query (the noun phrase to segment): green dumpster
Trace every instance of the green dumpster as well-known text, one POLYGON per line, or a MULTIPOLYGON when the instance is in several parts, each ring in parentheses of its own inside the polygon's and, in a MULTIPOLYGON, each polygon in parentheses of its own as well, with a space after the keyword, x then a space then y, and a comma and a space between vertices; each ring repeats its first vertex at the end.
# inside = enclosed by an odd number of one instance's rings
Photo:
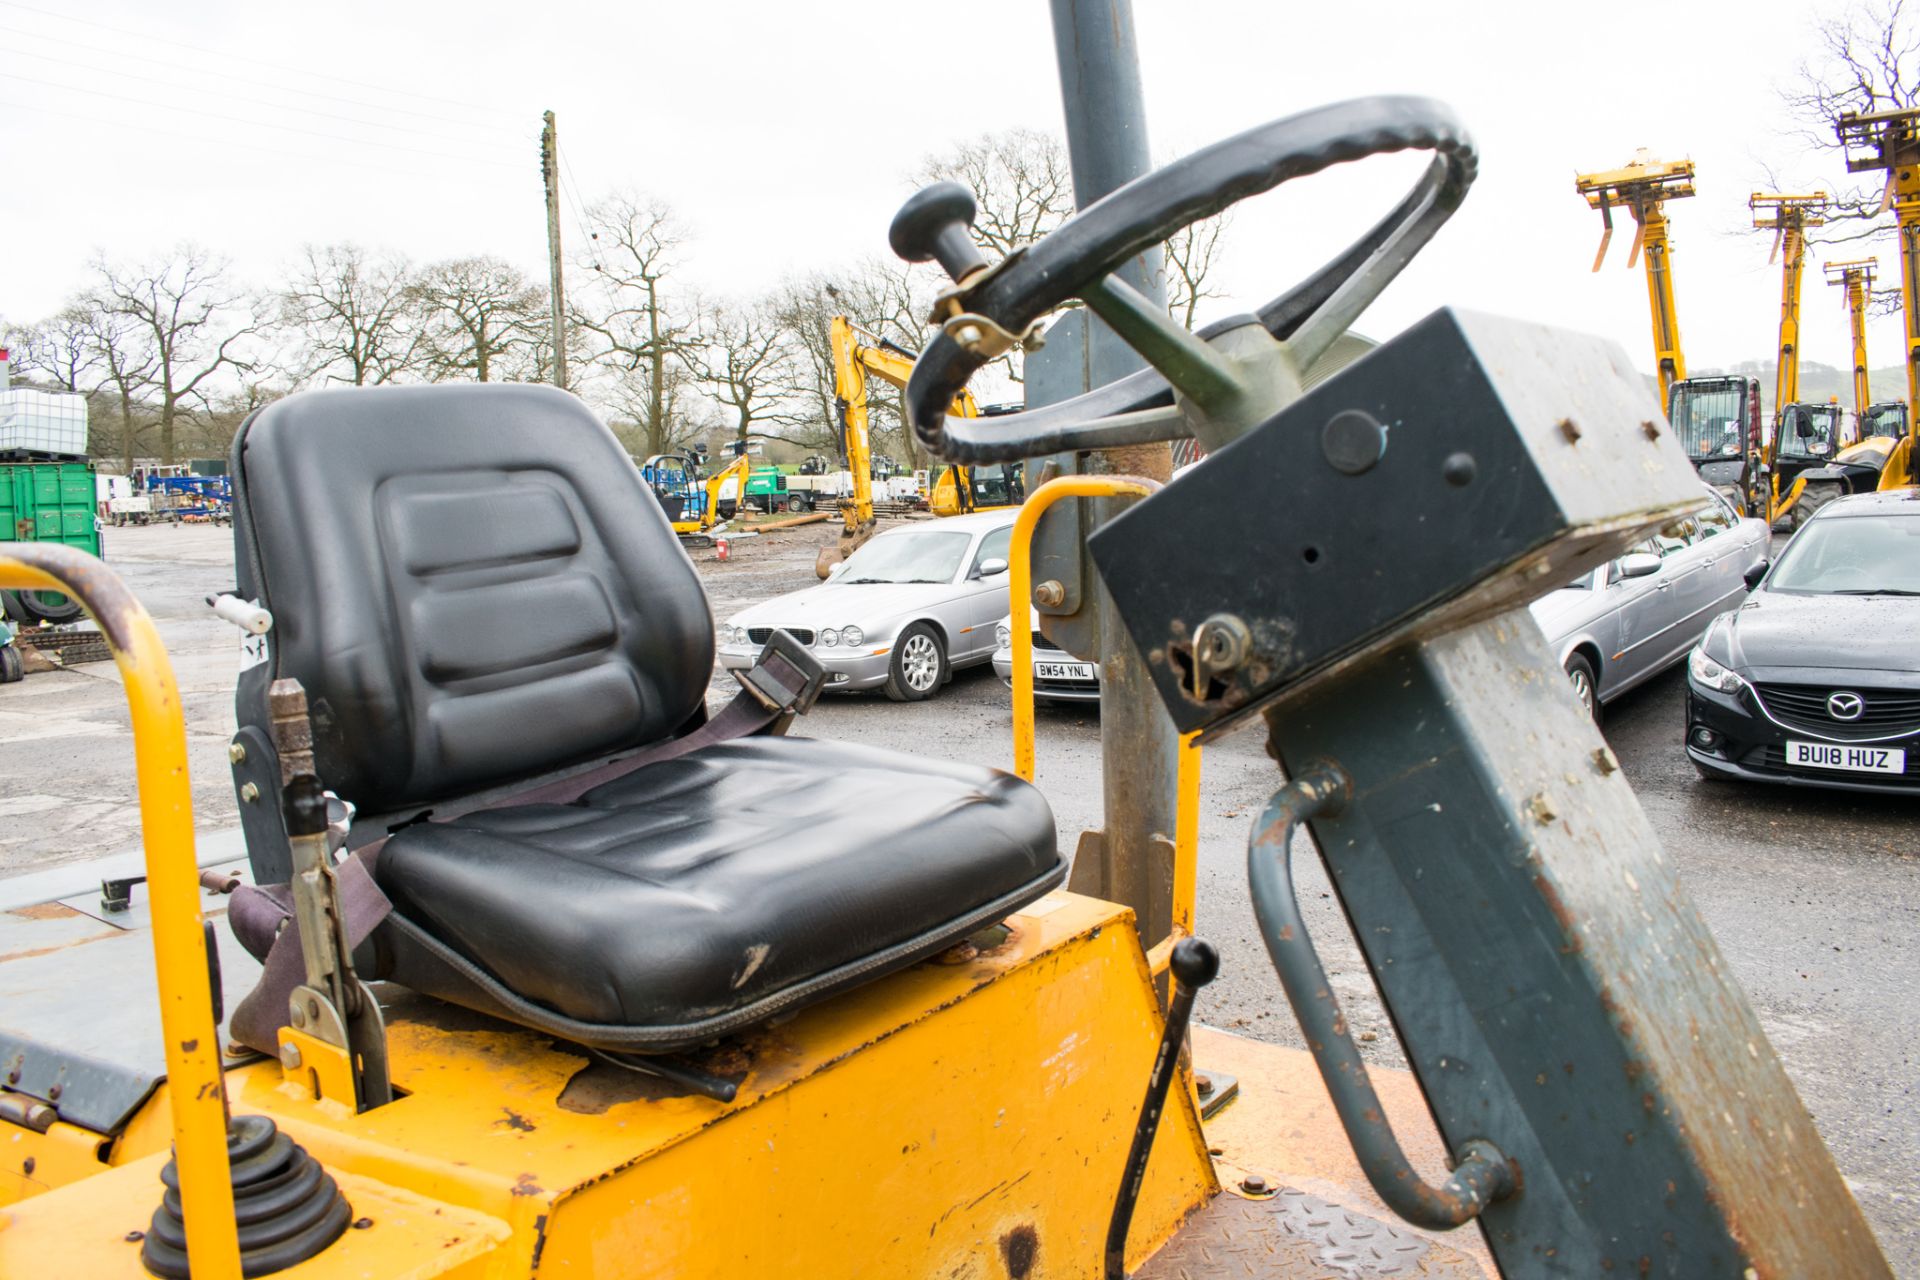
MULTIPOLYGON (((98 556, 102 550, 96 519, 95 467, 88 461, 0 463, 0 539, 59 542, 98 556)), ((21 622, 66 622, 80 615, 80 607, 65 596, 50 592, 4 593, 5 614, 21 622)))

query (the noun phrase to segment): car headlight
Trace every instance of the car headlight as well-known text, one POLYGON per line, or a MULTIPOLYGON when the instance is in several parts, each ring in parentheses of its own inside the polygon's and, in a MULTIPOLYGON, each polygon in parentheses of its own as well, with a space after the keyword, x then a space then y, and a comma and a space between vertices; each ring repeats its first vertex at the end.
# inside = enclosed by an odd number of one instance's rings
POLYGON ((817 634, 816 641, 819 646, 830 647, 838 646, 840 639, 840 634, 835 628, 821 629, 817 634))
POLYGON ((1688 665, 1691 677, 1703 687, 1727 694, 1737 693, 1747 683, 1743 678, 1707 656, 1702 648, 1696 647, 1690 652, 1688 665))
POLYGON ((863 644, 865 637, 863 630, 856 626, 848 626, 841 629, 840 636, 843 643, 850 646, 863 644))
POLYGON ((1006 622, 996 623, 995 630, 995 643, 997 649, 1009 649, 1011 642, 1011 628, 1006 622))
POLYGON ((740 638, 740 629, 730 624, 721 622, 716 629, 716 638, 721 645, 729 645, 738 643, 740 638))

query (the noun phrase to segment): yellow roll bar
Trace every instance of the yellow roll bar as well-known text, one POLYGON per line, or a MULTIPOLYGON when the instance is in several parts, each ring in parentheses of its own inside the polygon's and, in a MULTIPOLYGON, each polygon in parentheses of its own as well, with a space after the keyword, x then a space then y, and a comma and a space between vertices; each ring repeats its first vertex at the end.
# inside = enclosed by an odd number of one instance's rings
MULTIPOLYGON (((1010 632, 1013 692, 1014 772, 1029 783, 1035 778, 1035 697, 1033 684, 1032 631, 1029 619, 1019 617, 1021 604, 1032 605, 1031 539, 1041 517, 1050 506, 1063 498, 1148 497, 1161 487, 1158 481, 1139 477, 1112 475, 1078 475, 1057 477, 1035 490, 1023 503, 1014 524, 1009 551, 1010 632)), ((1148 953, 1154 973, 1164 972, 1175 941, 1192 933, 1197 885, 1198 804, 1200 787, 1200 752, 1193 734, 1183 735, 1177 759, 1176 784, 1175 846, 1171 934, 1148 953)))
POLYGON ((183 709, 171 665, 150 615, 115 574, 93 555, 53 543, 0 543, 0 590, 55 591, 71 596, 92 616, 110 646, 125 687, 131 719, 175 1153, 189 1254, 196 1280, 240 1280, 242 1274, 228 1157, 227 1105, 202 922, 183 709))

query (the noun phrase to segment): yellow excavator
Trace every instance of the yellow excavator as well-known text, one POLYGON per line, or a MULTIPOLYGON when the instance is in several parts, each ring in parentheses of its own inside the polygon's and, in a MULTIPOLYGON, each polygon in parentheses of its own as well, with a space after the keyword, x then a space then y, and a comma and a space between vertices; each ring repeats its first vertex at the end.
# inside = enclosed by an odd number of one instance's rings
POLYGON ((710 540, 712 530, 729 520, 744 495, 752 467, 751 457, 743 446, 737 446, 734 458, 725 466, 703 477, 703 457, 690 453, 652 455, 642 462, 638 469, 666 513, 675 534, 688 541, 710 540), (728 509, 726 493, 729 482, 733 487, 733 510, 728 509))
MULTIPOLYGON (((238 586, 218 610, 246 634, 229 752, 245 845, 197 844, 180 692, 153 620, 107 565, 55 543, 0 543, 0 589, 61 591, 84 604, 113 648, 131 709, 145 857, 88 896, 24 903, 0 916, 0 1275, 231 1280, 836 1277, 974 1280, 1642 1275, 1877 1280, 1891 1268, 1613 755, 1569 690, 1526 604, 1698 506, 1698 478, 1616 344, 1517 320, 1442 308, 1303 396, 1302 376, 1461 206, 1479 166, 1471 135, 1443 103, 1376 96, 1278 118, 1100 192, 1055 232, 994 263, 972 241, 966 190, 938 183, 906 202, 890 242, 951 278, 906 389, 909 425, 937 456, 968 466, 1055 455, 1092 464, 1035 489, 1005 549, 1015 607, 1114 628, 1103 693, 1101 799, 1070 870, 1021 716, 1011 772, 786 732, 827 679, 801 636, 773 630, 731 704, 709 714, 714 625, 699 579, 608 428, 565 391, 515 383, 290 395, 252 414, 232 447, 238 586), (1415 150, 1430 157, 1406 196, 1341 254, 1253 314, 1192 334, 1127 277, 1145 245, 1327 164, 1415 150), (1199 747, 1243 727, 1265 736, 1275 789, 1245 836, 1246 890, 1261 947, 1217 952, 1197 935, 1199 747), (972 376, 1074 297, 1101 317, 1133 371, 1057 402, 992 419, 950 413, 972 376), (1409 1068, 1369 1066, 1313 934, 1346 922, 1409 1068), (1221 965, 1284 992, 1307 1047, 1293 1050, 1201 1026, 1221 965), (1294 857, 1319 856, 1334 903, 1307 915, 1294 857), (1042 553, 1044 511, 1083 502, 1064 554, 1042 553), (1169 483, 1167 442, 1191 437, 1209 452, 1169 483), (1245 502, 1249 474, 1283 487, 1279 502, 1245 502)), ((1125 9, 1088 1, 1059 16, 1063 75, 1120 77, 1125 9)), ((1139 98, 1081 87, 1066 97, 1075 154, 1119 135, 1146 154, 1139 98)))
MULTIPOLYGON (((822 549, 816 561, 816 574, 825 579, 831 568, 874 534, 875 517, 871 478, 872 462, 869 426, 869 375, 897 388, 906 387, 916 357, 913 352, 858 325, 845 316, 835 316, 830 326, 836 405, 844 454, 852 477, 852 492, 839 504, 844 528, 836 545, 822 549)), ((952 516, 999 506, 1017 505, 1025 496, 1020 462, 976 468, 957 465, 936 466, 930 473, 927 494, 928 508, 937 516, 952 516)), ((974 418, 983 413, 969 390, 961 392, 951 407, 952 416, 974 418)))

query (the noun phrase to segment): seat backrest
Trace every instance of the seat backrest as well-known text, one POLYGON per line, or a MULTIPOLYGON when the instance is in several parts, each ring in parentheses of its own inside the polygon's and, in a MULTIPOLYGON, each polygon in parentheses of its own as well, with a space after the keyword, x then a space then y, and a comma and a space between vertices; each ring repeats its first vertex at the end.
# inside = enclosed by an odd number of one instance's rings
POLYGON ((252 415, 236 435, 232 457, 238 589, 274 614, 265 660, 243 668, 236 693, 238 723, 270 731, 266 689, 275 677, 296 676, 308 692, 318 771, 324 784, 369 813, 387 814, 517 781, 669 736, 699 710, 712 669, 714 626, 701 584, 653 495, 612 433, 575 396, 539 385, 468 384, 307 392, 274 403, 252 415))

